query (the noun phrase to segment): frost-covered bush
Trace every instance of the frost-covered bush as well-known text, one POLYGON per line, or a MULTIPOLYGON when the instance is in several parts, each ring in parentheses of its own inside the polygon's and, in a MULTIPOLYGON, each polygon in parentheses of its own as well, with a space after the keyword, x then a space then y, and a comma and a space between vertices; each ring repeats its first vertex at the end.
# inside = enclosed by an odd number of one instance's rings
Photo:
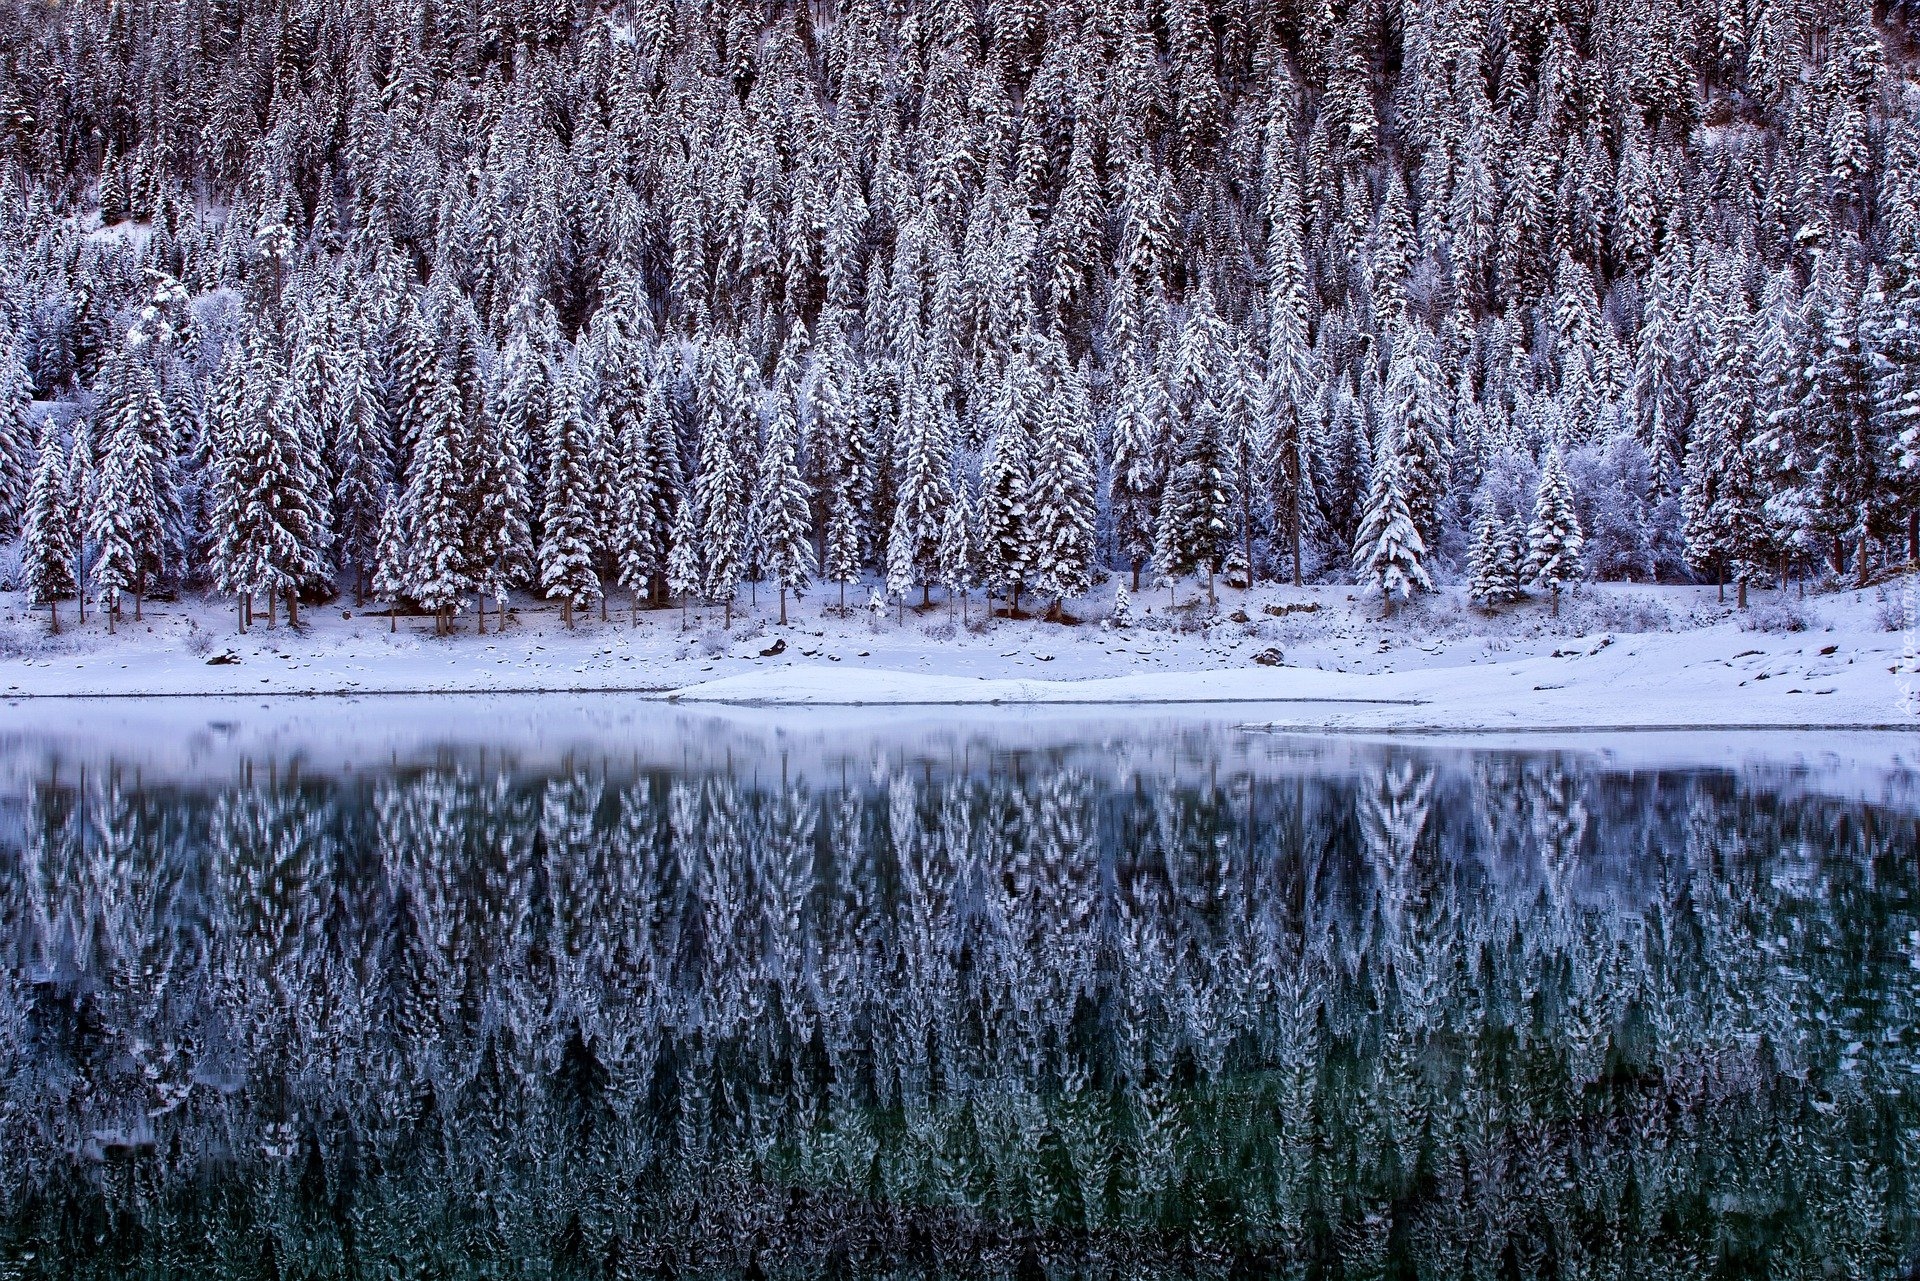
POLYGON ((1920 624, 1920 599, 1910 598, 1900 591, 1889 593, 1883 591, 1875 609, 1875 621, 1881 630, 1887 632, 1900 632, 1920 624))
POLYGON ((726 651, 730 647, 731 639, 724 630, 714 629, 700 634, 695 646, 702 657, 715 657, 726 651))
POLYGON ((1686 577, 1680 505, 1673 495, 1654 499, 1654 468, 1643 446, 1629 434, 1604 445, 1569 452, 1565 459, 1575 492, 1575 503, 1585 538, 1583 558, 1588 575, 1599 580, 1647 581, 1686 577))
POLYGON ((1819 620, 1805 605, 1798 601, 1774 599, 1755 604, 1740 620, 1741 630, 1771 633, 1794 633, 1807 631, 1819 626, 1819 620))
POLYGON ((1635 594, 1592 591, 1582 597, 1570 613, 1580 630, 1619 633, 1656 632, 1672 630, 1674 623, 1673 613, 1659 601, 1635 594))

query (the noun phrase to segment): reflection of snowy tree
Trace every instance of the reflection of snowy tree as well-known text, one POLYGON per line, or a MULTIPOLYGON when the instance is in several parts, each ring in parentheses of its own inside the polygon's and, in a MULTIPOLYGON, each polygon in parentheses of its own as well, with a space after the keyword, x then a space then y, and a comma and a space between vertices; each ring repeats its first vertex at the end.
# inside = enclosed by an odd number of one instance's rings
POLYGON ((50 774, 5 812, 20 838, 0 847, 0 1208, 0 1251, 27 1233, 57 1260, 97 1250, 20 1192, 54 1187, 72 1153, 121 1151, 100 1195, 145 1233, 240 1257, 269 1223, 277 1266, 339 1272, 351 1256, 639 1276, 694 1266, 725 1272, 842 1252, 897 1272, 941 1259, 1007 1277, 1021 1260, 1006 1233, 1030 1231, 1049 1274, 1187 1275, 1193 1242, 1248 1260, 1427 1273, 1667 1272, 1739 1239, 1790 1262, 1893 1259, 1917 1225, 1899 1195, 1914 1112, 1913 818, 1672 771, 1598 773, 1579 759, 1396 751, 1341 772, 1178 774, 1139 750, 1121 783, 1050 753, 1015 753, 984 764, 892 759, 862 777, 789 777, 777 767, 656 774, 574 759, 551 774, 461 760, 349 782, 258 770, 220 788, 141 789, 123 774, 50 774), (154 1196, 180 1170, 207 1170, 229 1200, 186 1208, 154 1196), (1732 1224, 1742 1197, 1781 1207, 1764 1230, 1732 1224))

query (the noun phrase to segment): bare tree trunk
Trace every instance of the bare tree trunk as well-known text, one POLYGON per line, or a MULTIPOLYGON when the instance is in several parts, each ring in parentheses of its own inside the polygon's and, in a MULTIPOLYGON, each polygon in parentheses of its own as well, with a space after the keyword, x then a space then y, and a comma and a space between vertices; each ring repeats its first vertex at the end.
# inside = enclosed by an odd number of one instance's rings
POLYGON ((1909 565, 1920 564, 1920 507, 1910 511, 1907 518, 1907 558, 1909 565))
POLYGON ((1856 584, 1857 588, 1865 588, 1869 581, 1869 558, 1870 538, 1863 522, 1857 553, 1856 584))
POLYGON ((784 626, 788 625, 787 606, 787 588, 783 581, 779 589, 779 625, 784 626))
POLYGON ((483 592, 476 592, 476 635, 484 636, 486 634, 485 627, 485 596, 483 592))
POLYGON ((248 621, 247 612, 247 602, 244 594, 236 594, 236 611, 237 629, 240 634, 246 634, 248 621))
POLYGON ((1561 589, 1558 584, 1554 584, 1551 589, 1550 615, 1555 618, 1559 617, 1561 589))
POLYGON ((562 596, 562 602, 563 622, 567 629, 571 630, 573 626, 572 613, 572 602, 570 596, 562 596))
POLYGON ((396 599, 389 602, 390 633, 397 632, 397 612, 398 604, 396 599))
POLYGON ((630 626, 637 629, 638 615, 640 608, 641 591, 637 585, 631 591, 630 626))
POLYGON ((1131 564, 1131 591, 1136 595, 1140 590, 1140 578, 1142 570, 1142 561, 1138 558, 1134 558, 1131 564))
POLYGON ((270 590, 267 597, 268 613, 268 625, 271 630, 277 625, 276 600, 274 595, 270 590))
POLYGON ((1208 601, 1210 607, 1217 605, 1217 598, 1215 586, 1215 570, 1213 564, 1209 562, 1207 568, 1207 579, 1208 601))
POLYGON ((1744 610, 1748 608, 1748 585, 1747 576, 1743 573, 1737 580, 1737 608, 1744 610))
POLYGON ((297 630, 299 626, 297 589, 289 588, 287 596, 289 628, 297 630))
POLYGON ((57 636, 60 630, 57 598, 50 598, 50 633, 57 636))
POLYGON ((1302 523, 1300 519, 1298 491, 1296 486, 1290 504, 1290 531, 1292 558, 1292 584, 1296 587, 1303 586, 1302 551, 1302 523))
POLYGON ((134 621, 142 621, 142 609, 143 597, 141 591, 136 590, 134 594, 135 608, 134 621))
POLYGON ((1724 561, 1719 561, 1716 566, 1717 570, 1717 602, 1724 604, 1725 600, 1726 575, 1724 561))

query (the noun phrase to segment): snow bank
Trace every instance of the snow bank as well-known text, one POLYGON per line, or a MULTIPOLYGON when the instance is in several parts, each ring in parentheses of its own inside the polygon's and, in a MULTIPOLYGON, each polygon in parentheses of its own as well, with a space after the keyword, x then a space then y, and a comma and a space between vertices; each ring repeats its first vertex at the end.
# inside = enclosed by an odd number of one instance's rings
POLYGON ((1248 669, 1149 673, 1078 680, 1001 679, 853 669, 759 671, 693 685, 669 693, 672 701, 733 703, 751 705, 835 705, 839 706, 973 704, 1122 704, 1356 702, 1401 701, 1379 691, 1367 677, 1309 669, 1256 667, 1248 669))

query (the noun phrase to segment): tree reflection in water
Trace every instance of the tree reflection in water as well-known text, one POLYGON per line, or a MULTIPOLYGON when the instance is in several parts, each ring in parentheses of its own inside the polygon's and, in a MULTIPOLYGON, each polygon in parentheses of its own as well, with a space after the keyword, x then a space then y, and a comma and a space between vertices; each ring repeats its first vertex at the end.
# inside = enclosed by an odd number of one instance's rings
POLYGON ((141 786, 114 770, 46 770, 11 788, 0 830, 0 1275, 29 1277, 1226 1276, 1633 1277, 1896 1274, 1916 1246, 1916 831, 1912 813, 1778 789, 1731 771, 1610 769, 1574 756, 1386 750, 1278 771, 1131 772, 1045 751, 1005 753, 971 769, 914 761, 847 782, 577 767, 549 776, 455 760, 375 778, 286 778, 261 765, 237 783, 141 786))

